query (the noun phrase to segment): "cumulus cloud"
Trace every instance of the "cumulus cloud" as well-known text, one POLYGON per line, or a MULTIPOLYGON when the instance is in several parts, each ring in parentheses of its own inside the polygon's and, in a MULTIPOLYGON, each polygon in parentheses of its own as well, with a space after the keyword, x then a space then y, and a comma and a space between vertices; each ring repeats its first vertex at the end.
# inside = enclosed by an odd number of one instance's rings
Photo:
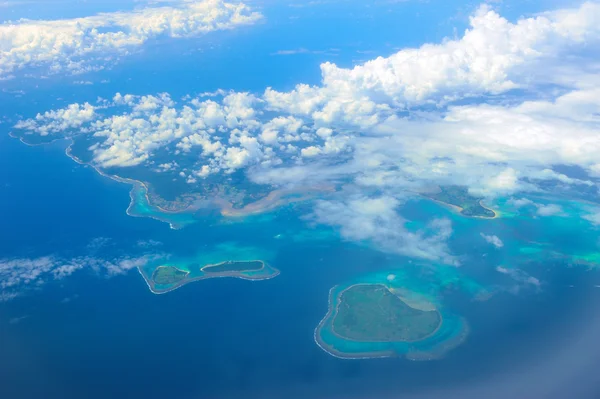
POLYGON ((515 23, 509 22, 485 4, 470 18, 470 27, 459 40, 446 40, 441 44, 426 44, 416 49, 404 49, 388 57, 380 57, 348 70, 328 62, 321 65, 323 84, 320 88, 300 85, 291 93, 278 93, 268 89, 265 96, 275 109, 286 108, 294 113, 311 114, 318 120, 325 122, 334 118, 351 119, 365 126, 377 120, 375 113, 387 110, 374 102, 405 106, 432 102, 449 101, 484 93, 500 93, 523 86, 520 81, 525 68, 549 58, 554 58, 571 47, 598 41, 599 35, 596 23, 600 15, 600 7, 594 3, 585 3, 580 8, 546 13, 533 18, 522 19, 515 23))
POLYGON ((317 85, 298 84, 288 92, 267 88, 261 93, 215 91, 175 102, 167 93, 144 96, 118 93, 111 101, 94 104, 76 104, 21 121, 16 127, 22 134, 55 135, 84 134, 94 165, 101 168, 144 166, 189 183, 191 192, 209 177, 243 171, 252 182, 277 186, 343 182, 361 192, 378 191, 377 197, 367 194, 317 203, 313 220, 338 227, 345 239, 368 240, 388 251, 452 262, 445 242, 451 229, 447 221, 436 222, 416 232, 405 228, 405 221, 394 210, 406 194, 437 185, 457 184, 467 186, 471 194, 487 198, 511 195, 515 206, 536 206, 539 216, 561 215, 556 205, 537 205, 522 197, 526 191, 544 191, 544 182, 555 181, 562 185, 594 187, 600 172, 600 130, 600 94, 597 62, 583 47, 596 45, 600 39, 600 3, 590 1, 576 8, 553 11, 511 22, 484 5, 471 17, 471 26, 461 37, 410 49, 403 49, 390 56, 378 58, 352 68, 342 68, 331 63, 321 65, 322 83, 317 85), (552 170, 557 163, 577 166, 591 177, 579 179, 552 170), (380 214, 369 212, 379 207, 380 214))
POLYGON ((41 136, 47 136, 51 134, 70 132, 70 131, 81 127, 86 123, 94 120, 96 116, 96 107, 87 103, 82 104, 71 104, 65 108, 46 112, 42 114, 38 114, 35 118, 17 123, 15 128, 37 133, 41 136))
POLYGON ((77 73, 104 67, 106 60, 126 55, 151 39, 164 36, 175 38, 192 37, 218 30, 232 29, 239 26, 251 24, 261 19, 261 14, 253 11, 243 3, 235 4, 217 0, 182 2, 178 5, 159 7, 149 7, 127 12, 106 13, 88 17, 60 20, 22 20, 0 24, 0 78, 8 76, 18 70, 25 68, 42 66, 51 72, 63 71, 77 73))
POLYGON ((492 245, 497 248, 502 248, 504 245, 503 241, 498 237, 495 235, 485 235, 484 233, 480 233, 481 237, 488 243, 492 245))
MULTIPOLYGON (((418 179, 437 180, 450 179, 465 182, 475 194, 489 196, 508 194, 528 188, 527 179, 556 180, 566 184, 594 184, 554 172, 549 168, 553 163, 578 164, 591 173, 600 169, 596 156, 600 148, 597 138, 598 88, 578 87, 553 99, 519 101, 519 96, 514 97, 511 105, 478 103, 473 105, 453 106, 446 93, 470 97, 501 92, 517 86, 524 89, 538 83, 529 76, 524 81, 520 73, 533 70, 536 60, 552 57, 552 64, 563 62, 555 56, 600 38, 595 22, 600 19, 600 4, 586 3, 579 8, 556 11, 511 23, 484 5, 472 16, 470 29, 459 39, 424 45, 418 49, 405 49, 387 58, 380 58, 347 70, 328 63, 322 66, 323 82, 320 86, 299 85, 291 92, 279 92, 269 88, 261 95, 218 91, 207 100, 200 96, 178 106, 165 94, 154 96, 116 95, 112 106, 129 107, 129 111, 109 117, 100 116, 88 127, 95 137, 105 139, 91 148, 98 166, 134 166, 148 161, 157 150, 173 143, 184 153, 193 153, 197 147, 208 159, 192 174, 200 178, 223 171, 227 173, 251 166, 282 167, 280 174, 300 172, 299 164, 308 169, 325 157, 353 152, 353 164, 366 166, 362 182, 399 183, 418 179), (407 118, 396 115, 410 103, 414 106, 428 101, 450 103, 438 111, 422 110, 407 118), (281 115, 265 120, 264 115, 274 112, 281 115)), ((43 134, 65 128, 80 127, 82 119, 67 113, 66 118, 49 113, 17 124, 18 129, 43 134)), ((85 106, 74 104, 67 108, 75 113, 85 106)), ((255 170, 257 176, 266 171, 255 170)))

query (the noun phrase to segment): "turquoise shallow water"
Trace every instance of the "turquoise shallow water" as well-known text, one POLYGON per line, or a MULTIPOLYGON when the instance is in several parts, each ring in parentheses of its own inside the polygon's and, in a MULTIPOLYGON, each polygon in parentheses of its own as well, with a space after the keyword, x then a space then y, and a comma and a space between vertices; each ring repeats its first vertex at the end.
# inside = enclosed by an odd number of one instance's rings
POLYGON ((190 258, 165 257, 152 260, 139 268, 140 273, 147 282, 150 289, 156 293, 165 293, 181 287, 186 284, 212 278, 227 277, 258 281, 266 280, 277 277, 280 271, 273 267, 274 252, 262 248, 242 246, 234 242, 224 242, 216 245, 212 248, 204 247, 202 251, 190 258), (219 264, 228 261, 253 261, 260 260, 263 266, 257 270, 251 270, 240 272, 212 273, 202 269, 206 266, 219 264), (185 280, 177 283, 165 284, 158 284, 153 281, 154 272, 160 267, 169 266, 187 273, 185 280))
MULTIPOLYGON (((515 209, 501 200, 495 205, 503 217, 492 220, 465 218, 432 201, 418 200, 408 202, 400 209, 414 232, 436 217, 449 218, 453 229, 448 245, 460 267, 429 263, 381 252, 370 243, 345 242, 334 229, 310 224, 303 217, 311 211, 311 203, 292 204, 275 212, 244 218, 223 218, 216 213, 200 215, 164 213, 148 203, 144 187, 116 182, 64 157, 64 143, 32 148, 6 137, 3 175, 2 254, 4 258, 54 256, 68 259, 82 255, 106 259, 150 255, 158 258, 149 268, 165 261, 179 264, 214 263, 232 259, 261 258, 282 272, 274 280, 250 282, 231 279, 199 280, 160 297, 152 294, 136 270, 110 279, 90 268, 61 281, 49 278, 43 286, 25 287, 25 296, 0 305, 0 328, 5 371, 14 382, 1 388, 12 398, 36 398, 43 391, 60 398, 99 397, 128 393, 152 398, 173 395, 172 384, 158 382, 151 386, 123 381, 121 375, 133 373, 136 381, 186 380, 178 386, 177 397, 279 397, 284 392, 307 392, 308 397, 366 397, 378 393, 410 398, 413 393, 469 384, 476 375, 479 381, 516 366, 538 368, 537 361, 553 347, 570 348, 579 334, 593 328, 593 310, 598 303, 596 260, 598 229, 580 216, 593 212, 594 205, 555 198, 530 198, 537 203, 561 205, 561 215, 537 216, 535 207, 515 209), (330 356, 315 343, 314 330, 327 313, 330 290, 358 282, 385 281, 391 272, 399 288, 420 294, 439 307, 445 317, 444 330, 417 346, 391 345, 395 356, 415 358, 446 356, 442 359, 421 364, 400 359, 344 361, 330 356), (87 388, 100 372, 106 385, 91 397, 87 388), (482 234, 500 237, 504 247, 496 249, 482 238, 482 234), (26 383, 33 374, 41 382, 35 387, 26 383), (77 365, 92 360, 89 369, 80 369, 77 365), (51 360, 59 357, 65 360, 58 368, 51 360), (432 386, 430 375, 440 375, 432 386), (42 339, 35 331, 47 331, 42 339), (138 361, 151 358, 145 366, 138 361), (91 243, 106 242, 94 248, 91 243)), ((345 353, 390 350, 390 346, 380 347, 342 342, 328 338, 345 353)))
POLYGON ((147 196, 148 194, 146 186, 137 182, 127 183, 128 184, 132 184, 131 193, 130 191, 131 203, 127 211, 131 216, 138 217, 145 217, 154 218, 158 220, 169 224, 172 229, 180 229, 195 222, 196 220, 191 213, 172 213, 162 212, 150 203, 147 196))
MULTIPOLYGON (((315 340, 324 350, 337 357, 349 359, 388 357, 405 357, 410 360, 431 360, 442 357, 448 351, 459 345, 467 338, 469 329, 466 321, 459 316, 446 311, 440 301, 439 288, 432 291, 430 286, 423 280, 410 275, 410 266, 388 271, 390 273, 380 273, 363 277, 351 283, 336 286, 330 291, 329 302, 329 312, 321 322, 315 331, 315 340), (441 326, 433 335, 417 342, 359 342, 342 339, 333 330, 333 320, 336 314, 340 296, 342 292, 355 284, 380 284, 385 286, 404 300, 430 309, 435 309, 439 311, 443 319, 441 326)), ((434 282, 435 286, 445 288, 441 282, 434 282)))
MULTIPOLYGON (((412 360, 429 360, 439 358, 468 339, 470 327, 466 318, 446 308, 445 297, 457 293, 475 301, 486 301, 501 292, 516 292, 522 289, 539 290, 542 284, 539 278, 531 276, 523 269, 530 265, 559 260, 567 265, 576 264, 592 267, 597 256, 598 233, 596 227, 581 217, 593 211, 594 205, 585 202, 548 197, 533 196, 536 206, 558 205, 562 209, 558 214, 547 216, 536 215, 533 206, 515 207, 509 198, 499 198, 494 205, 500 217, 493 219, 467 218, 437 203, 422 199, 410 202, 403 210, 411 220, 406 226, 416 232, 434 217, 443 217, 451 220, 455 231, 452 242, 461 266, 413 262, 396 256, 387 256, 394 266, 380 271, 360 274, 337 284, 329 293, 329 312, 315 330, 315 341, 327 352, 338 357, 352 359, 386 357, 405 357, 412 360), (352 284, 382 284, 410 295, 416 295, 437 308, 441 313, 444 321, 440 329, 432 336, 420 342, 406 343, 355 342, 343 340, 332 332, 333 307, 339 294, 352 284), (503 237, 499 248, 488 247, 482 239, 486 234, 503 237)), ((281 248, 299 242, 322 245, 336 246, 340 239, 336 232, 326 228, 308 230, 302 219, 303 214, 310 211, 310 203, 284 207, 280 210, 263 215, 241 218, 199 215, 196 211, 165 212, 149 203, 146 186, 135 182, 130 194, 131 200, 128 215, 146 217, 167 223, 174 229, 194 230, 209 231, 217 237, 239 237, 239 241, 204 243, 201 251, 188 255, 166 254, 140 268, 140 273, 149 281, 156 267, 168 264, 188 272, 191 280, 201 280, 208 277, 198 266, 232 260, 260 259, 272 264, 281 248)), ((258 272, 247 273, 246 279, 276 278, 278 270, 270 267, 258 272)), ((181 286, 153 285, 154 292, 168 292, 181 286)))
MULTIPOLYGON (((525 374, 558 360, 562 349, 577 352, 580 335, 594 328, 594 308, 599 305, 597 272, 584 265, 554 254, 595 254, 596 231, 592 224, 563 216, 542 218, 526 216, 485 220, 464 218, 428 201, 409 202, 402 210, 417 229, 434 216, 451 218, 454 231, 448 246, 460 258, 460 267, 424 264, 399 256, 380 252, 367 243, 343 242, 335 230, 311 226, 300 217, 310 211, 310 204, 296 204, 275 213, 239 220, 211 217, 197 218, 183 229, 172 230, 167 223, 147 217, 134 218, 126 214, 131 186, 99 176, 93 169, 77 165, 64 156, 61 144, 30 149, 15 141, 5 141, 2 148, 10 149, 10 168, 3 168, 2 250, 4 257, 73 256, 90 255, 105 259, 149 253, 174 261, 214 261, 260 254, 282 273, 272 280, 253 282, 230 279, 214 279, 191 283, 165 295, 153 295, 137 271, 108 279, 88 268, 60 281, 49 279, 41 287, 26 287, 24 297, 0 304, 2 373, 12 380, 0 388, 6 398, 60 397, 65 398, 124 396, 203 398, 275 398, 282 397, 362 398, 374 395, 409 398, 437 389, 451 390, 486 380, 520 366, 525 374), (468 323, 470 334, 440 360, 414 363, 400 358, 346 361, 330 356, 313 342, 315 328, 327 313, 330 288, 355 282, 386 279, 393 272, 402 288, 421 293, 448 314, 468 323), (533 275, 542 282, 538 288, 495 270, 499 265, 533 275), (483 241, 481 233, 498 235, 505 245, 499 250, 483 241), (109 240, 97 250, 88 245, 100 236, 109 240), (100 375, 104 385, 91 394, 89 388, 97 382, 100 375), (52 161, 52 171, 40 166, 52 161), (558 358, 543 360, 550 352, 558 358), (176 390, 169 381, 178 381, 176 390), (28 383, 33 375, 36 385, 28 383)), ((453 341, 464 328, 450 325, 448 333, 420 348, 427 353, 453 341)), ((593 363, 594 341, 586 341, 592 349, 579 356, 593 363)))
MULTIPOLYGON (((535 207, 518 210, 498 203, 504 217, 493 220, 467 219, 429 201, 412 201, 400 209, 414 231, 435 217, 450 218, 453 232, 448 245, 461 267, 431 264, 406 268, 414 260, 377 250, 371 243, 346 243, 334 229, 312 226, 300 218, 310 212, 310 206, 285 207, 278 212, 241 220, 226 220, 213 215, 165 214, 146 202, 144 187, 134 187, 132 217, 125 213, 130 203, 131 185, 110 180, 64 157, 64 142, 31 149, 1 134, 0 143, 0 259, 55 257, 66 260, 82 256, 108 260, 147 255, 182 264, 261 256, 282 272, 272 280, 252 282, 231 278, 197 281, 165 295, 153 295, 136 269, 110 278, 90 265, 61 281, 48 276, 42 284, 25 284, 22 297, 0 304, 0 397, 11 399, 151 398, 214 399, 222 398, 413 399, 599 398, 600 389, 597 376, 600 360, 596 337, 600 336, 598 254, 598 231, 591 223, 575 218, 594 206, 553 198, 530 198, 540 204, 560 204, 565 214, 540 218, 535 207), (332 357, 314 343, 314 330, 327 312, 330 288, 384 277, 395 272, 403 288, 421 293, 461 323, 421 349, 427 353, 454 340, 466 321, 470 334, 442 358, 431 362, 411 362, 404 358, 347 361, 332 357), (498 250, 484 241, 481 234, 499 236, 504 246, 498 250)), ((115 92, 145 94, 168 91, 177 99, 189 93, 231 88, 261 92, 268 86, 287 91, 299 82, 320 84, 319 62, 332 61, 345 68, 354 65, 359 50, 363 59, 393 53, 396 46, 417 46, 426 41, 437 41, 465 28, 466 18, 446 18, 456 13, 455 2, 437 1, 423 9, 421 2, 399 2, 402 7, 394 14, 385 5, 375 17, 357 15, 365 9, 349 3, 341 18, 337 2, 326 2, 324 15, 315 16, 312 7, 289 7, 281 2, 265 1, 268 22, 238 35, 210 39, 212 50, 188 54, 189 46, 198 46, 195 39, 171 46, 159 43, 94 76, 111 83, 75 87, 72 76, 54 76, 50 79, 2 81, 5 88, 29 92, 20 98, 0 91, 3 116, 27 115, 99 97, 111 98, 115 92), (323 53, 283 57, 269 55, 280 50, 313 47, 323 53), (341 48, 337 57, 322 52, 328 48, 341 48), (420 15, 400 24, 399 15, 420 15)), ((505 0, 499 7, 511 17, 547 9, 549 1, 518 2, 505 0)), ((62 10, 31 9, 28 3, 12 18, 66 16, 62 10)), ((110 1, 105 11, 123 7, 123 2, 110 1)), ((77 6, 68 15, 89 15, 77 6)), ((405 355, 406 346, 395 349, 405 355)))

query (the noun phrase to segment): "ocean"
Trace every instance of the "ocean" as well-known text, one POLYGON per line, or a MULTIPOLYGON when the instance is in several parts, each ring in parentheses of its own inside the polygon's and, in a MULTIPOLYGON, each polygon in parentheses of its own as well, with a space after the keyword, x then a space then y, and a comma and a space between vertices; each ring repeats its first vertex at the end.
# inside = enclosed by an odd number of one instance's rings
MULTIPOLYGON (((600 322, 600 274, 586 265, 569 265, 562 259, 545 260, 524 253, 525 264, 511 264, 519 256, 521 243, 515 236, 529 238, 557 228, 552 221, 518 219, 485 221, 462 218, 432 203, 412 202, 403 209, 403 215, 421 225, 437 214, 451 219, 455 231, 450 241, 452 251, 465 256, 459 268, 445 276, 459 281, 457 289, 444 292, 444 305, 469 321, 470 333, 466 341, 439 361, 417 362, 399 358, 345 361, 331 356, 314 343, 314 330, 327 311, 330 288, 377 272, 401 269, 410 259, 380 252, 367 245, 341 241, 334 230, 310 227, 293 206, 247 223, 223 224, 207 219, 180 230, 171 230, 166 222, 127 216, 130 186, 101 176, 93 168, 80 165, 65 156, 65 141, 33 148, 7 136, 18 114, 27 117, 74 102, 95 101, 97 97, 110 98, 117 92, 144 95, 168 91, 177 102, 182 96, 223 89, 260 93, 270 86, 277 90, 291 90, 297 83, 320 84, 320 63, 330 61, 346 68, 379 55, 390 55, 402 47, 437 41, 466 29, 470 7, 453 19, 457 5, 443 0, 423 9, 421 2, 406 2, 392 12, 388 6, 373 7, 366 14, 362 3, 349 4, 340 15, 339 4, 323 2, 319 15, 310 7, 295 8, 269 0, 259 2, 269 22, 247 29, 173 43, 157 41, 113 67, 93 75, 95 85, 74 85, 78 77, 57 75, 49 79, 4 81, 0 97, 2 108, 0 131, 0 261, 41 257, 119 259, 157 252, 190 259, 224 242, 237 242, 273 252, 272 262, 282 273, 272 280, 252 282, 234 279, 214 279, 192 283, 165 295, 153 295, 136 269, 111 277, 88 266, 63 279, 47 278, 43 285, 29 284, 21 297, 0 303, 0 399, 105 399, 109 398, 238 399, 482 399, 598 399, 600 392, 598 377, 600 322), (496 266, 522 270, 541 281, 539 288, 497 272, 496 266), (499 234, 506 244, 502 252, 486 246, 479 234, 499 234)), ((560 251, 580 253, 582 242, 593 251, 597 233, 588 230, 581 241, 574 225, 552 238, 560 251)), ((528 2, 525 9, 511 6, 512 0, 499 5, 514 19, 522 13, 545 10, 549 2, 528 2)), ((56 8, 32 16, 28 7, 13 17, 58 17, 88 15, 83 5, 66 15, 56 8)))
MULTIPOLYGON (((437 391, 468 398, 465 389, 492 389, 491 395, 505 392, 497 389, 498 379, 504 389, 510 389, 515 376, 532 375, 532 381, 514 383, 514 389, 532 389, 548 382, 543 370, 566 354, 578 353, 579 373, 572 367, 550 380, 562 383, 554 392, 575 386, 597 394, 599 383, 585 372, 600 360, 600 351, 588 335, 600 326, 596 311, 600 298, 597 272, 556 264, 533 265, 528 271, 545 282, 541 291, 501 292, 482 302, 460 292, 448 296, 448 304, 468 320, 472 331, 466 342, 439 361, 413 362, 403 359, 343 360, 332 357, 315 344, 312 332, 327 311, 327 298, 330 287, 368 273, 398 267, 398 258, 361 246, 339 240, 323 239, 280 243, 273 262, 282 274, 273 280, 253 282, 231 279, 215 279, 192 283, 165 295, 153 295, 137 271, 110 278, 88 269, 28 290, 22 297, 0 304, 0 397, 13 399, 40 398, 211 398, 434 398, 437 391)), ((100 176, 91 168, 78 165, 63 155, 65 143, 31 148, 4 136, 0 140, 2 180, 0 258, 31 258, 56 254, 65 257, 98 251, 91 243, 103 241, 102 257, 137 251, 136 242, 154 240, 164 244, 156 249, 186 256, 223 239, 227 228, 233 240, 249 240, 254 246, 279 231, 313 231, 292 212, 283 210, 256 235, 243 224, 215 227, 216 235, 203 223, 176 231, 156 220, 126 216, 130 187, 100 176)))

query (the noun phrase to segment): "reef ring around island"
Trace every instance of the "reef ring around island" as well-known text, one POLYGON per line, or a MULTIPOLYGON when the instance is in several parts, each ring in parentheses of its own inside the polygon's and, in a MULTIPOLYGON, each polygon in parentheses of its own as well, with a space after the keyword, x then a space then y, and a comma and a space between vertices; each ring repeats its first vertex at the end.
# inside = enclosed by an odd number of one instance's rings
POLYGON ((393 285, 393 282, 385 278, 380 281, 361 282, 335 286, 330 291, 328 312, 315 330, 314 337, 317 344, 330 355, 345 359, 356 359, 394 357, 404 357, 411 360, 426 360, 437 359, 462 343, 468 334, 468 325, 463 318, 446 311, 423 295, 393 285))

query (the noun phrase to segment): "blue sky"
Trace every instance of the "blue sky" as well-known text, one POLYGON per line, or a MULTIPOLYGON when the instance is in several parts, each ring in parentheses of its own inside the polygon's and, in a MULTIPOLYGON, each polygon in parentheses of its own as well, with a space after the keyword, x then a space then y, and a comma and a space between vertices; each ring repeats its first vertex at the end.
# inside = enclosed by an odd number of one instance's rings
MULTIPOLYGON (((118 91, 146 94, 165 91, 178 95, 186 90, 181 90, 177 81, 187 79, 196 91, 211 91, 219 88, 239 90, 262 91, 266 87, 289 89, 298 83, 318 84, 321 78, 318 66, 321 62, 331 61, 343 67, 349 67, 379 56, 388 56, 404 47, 417 47, 425 43, 436 43, 463 33, 468 26, 468 18, 481 3, 460 1, 381 1, 375 2, 343 1, 282 2, 265 0, 245 2, 264 15, 263 21, 242 32, 220 32, 189 40, 150 40, 134 54, 115 63, 107 64, 111 68, 90 74, 53 74, 51 79, 39 79, 39 75, 44 75, 43 69, 33 78, 4 80, 1 85, 5 91, 16 91, 36 87, 36 95, 45 90, 54 93, 56 88, 75 83, 105 82, 104 86, 91 88, 72 87, 71 101, 93 100, 96 95, 111 96, 118 91), (159 72, 162 76, 149 82, 150 76, 159 72), (277 52, 291 52, 286 56, 276 56, 277 52), (161 57, 166 50, 169 57, 161 57)), ((92 16, 96 14, 172 5, 176 2, 94 0, 82 1, 51 0, 41 1, 0 1, 0 15, 6 23, 23 18, 29 19, 62 20, 92 16)), ((547 1, 515 1, 493 2, 493 6, 507 18, 514 20, 524 15, 578 3, 570 0, 551 0, 547 1)))

